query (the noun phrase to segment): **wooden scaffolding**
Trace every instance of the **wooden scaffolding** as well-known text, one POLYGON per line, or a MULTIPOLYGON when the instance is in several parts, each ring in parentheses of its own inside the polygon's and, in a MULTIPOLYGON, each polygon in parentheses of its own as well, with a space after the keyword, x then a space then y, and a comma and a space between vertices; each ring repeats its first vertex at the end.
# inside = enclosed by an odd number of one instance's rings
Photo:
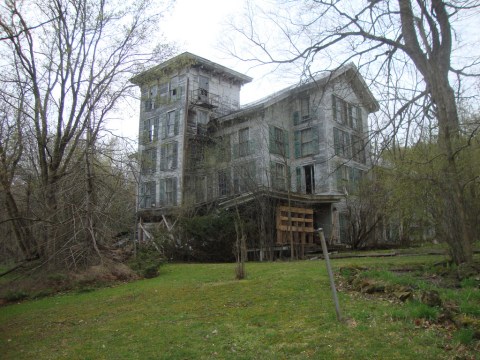
POLYGON ((277 207, 276 220, 277 244, 289 246, 293 245, 297 247, 299 252, 300 257, 304 257, 304 251, 306 246, 312 246, 315 244, 314 233, 313 209, 282 206, 277 207))

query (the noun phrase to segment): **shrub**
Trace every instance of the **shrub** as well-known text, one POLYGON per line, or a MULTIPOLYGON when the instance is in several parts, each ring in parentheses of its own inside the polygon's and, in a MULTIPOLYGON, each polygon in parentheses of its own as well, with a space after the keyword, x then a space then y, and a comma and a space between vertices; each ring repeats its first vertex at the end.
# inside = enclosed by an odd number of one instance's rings
POLYGON ((157 250, 153 244, 144 244, 138 247, 136 255, 129 263, 130 267, 140 275, 146 278, 151 278, 155 277, 159 275, 158 269, 165 261, 164 256, 157 250))

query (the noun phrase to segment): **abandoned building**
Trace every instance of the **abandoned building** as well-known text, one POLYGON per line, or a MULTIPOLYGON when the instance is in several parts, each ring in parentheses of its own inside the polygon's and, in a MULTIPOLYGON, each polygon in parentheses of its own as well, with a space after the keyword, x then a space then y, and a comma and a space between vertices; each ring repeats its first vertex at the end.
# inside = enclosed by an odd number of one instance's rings
POLYGON ((239 103, 241 86, 253 81, 250 77, 208 60, 190 53, 183 53, 134 77, 131 81, 141 88, 141 106, 139 128, 139 153, 141 157, 140 179, 138 193, 138 216, 144 230, 149 224, 163 222, 171 228, 180 209, 195 208, 211 209, 252 208, 260 222, 258 239, 249 239, 249 248, 262 252, 264 248, 300 246, 303 254, 304 248, 315 243, 314 229, 322 227, 329 242, 342 243, 343 237, 342 200, 346 192, 354 188, 369 168, 368 115, 378 109, 378 104, 354 65, 348 64, 333 72, 328 72, 303 84, 290 87, 256 102, 243 106, 239 103))

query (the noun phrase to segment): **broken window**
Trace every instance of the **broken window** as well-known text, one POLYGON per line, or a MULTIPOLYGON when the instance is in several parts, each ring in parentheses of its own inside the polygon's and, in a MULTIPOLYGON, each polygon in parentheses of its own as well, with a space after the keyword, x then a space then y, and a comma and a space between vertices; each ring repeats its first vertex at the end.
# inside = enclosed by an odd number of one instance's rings
POLYGON ((177 76, 174 77, 170 79, 170 98, 173 102, 174 101, 178 98, 179 98, 180 93, 179 92, 179 80, 177 76))

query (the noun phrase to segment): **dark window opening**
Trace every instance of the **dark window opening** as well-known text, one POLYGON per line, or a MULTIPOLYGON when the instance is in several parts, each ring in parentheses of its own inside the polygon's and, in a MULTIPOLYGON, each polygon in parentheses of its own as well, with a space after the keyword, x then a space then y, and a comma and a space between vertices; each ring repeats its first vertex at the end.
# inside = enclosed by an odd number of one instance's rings
POLYGON ((314 193, 315 189, 314 170, 314 166, 312 165, 306 165, 308 166, 304 166, 305 180, 305 190, 306 194, 310 194, 314 193))

